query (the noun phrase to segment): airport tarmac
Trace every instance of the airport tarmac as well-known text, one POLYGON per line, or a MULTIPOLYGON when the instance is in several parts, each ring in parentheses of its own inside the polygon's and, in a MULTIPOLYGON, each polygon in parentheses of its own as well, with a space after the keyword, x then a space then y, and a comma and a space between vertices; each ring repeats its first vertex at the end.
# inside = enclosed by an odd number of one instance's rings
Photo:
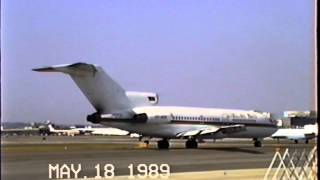
POLYGON ((128 175, 130 171, 128 167, 132 163, 135 167, 139 164, 169 164, 171 173, 222 170, 254 169, 259 168, 267 168, 270 163, 276 148, 283 149, 287 147, 294 149, 308 149, 314 146, 315 140, 307 144, 302 143, 296 144, 290 141, 281 141, 278 143, 274 140, 267 140, 263 141, 263 147, 259 148, 254 148, 251 140, 233 139, 218 140, 215 142, 210 142, 199 144, 199 149, 184 149, 184 140, 175 140, 170 142, 171 148, 168 150, 158 150, 156 147, 156 141, 152 140, 148 148, 142 147, 138 140, 135 138, 115 136, 77 136, 73 137, 61 136, 49 136, 44 140, 39 136, 10 136, 1 138, 2 179, 8 180, 15 179, 48 179, 48 165, 81 164, 81 171, 78 177, 94 177, 96 173, 95 165, 113 164, 115 168, 115 176, 121 176, 128 175))

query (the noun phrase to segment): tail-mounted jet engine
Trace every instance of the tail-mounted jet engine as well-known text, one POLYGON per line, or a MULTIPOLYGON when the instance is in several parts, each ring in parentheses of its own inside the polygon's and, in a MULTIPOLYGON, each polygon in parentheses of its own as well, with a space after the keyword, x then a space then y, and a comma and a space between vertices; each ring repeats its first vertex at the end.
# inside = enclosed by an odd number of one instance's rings
POLYGON ((101 121, 101 114, 97 112, 96 112, 92 114, 87 116, 87 121, 91 122, 97 124, 95 123, 100 123, 101 121))

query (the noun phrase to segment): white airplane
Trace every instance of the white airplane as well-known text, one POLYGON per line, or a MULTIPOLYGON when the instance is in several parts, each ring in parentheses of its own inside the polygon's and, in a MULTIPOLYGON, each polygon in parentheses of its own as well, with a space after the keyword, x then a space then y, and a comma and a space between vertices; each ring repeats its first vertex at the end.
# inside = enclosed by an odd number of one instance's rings
POLYGON ((220 109, 170 106, 155 106, 158 102, 158 96, 156 93, 136 92, 126 92, 121 86, 108 76, 100 66, 92 64, 82 63, 59 65, 34 69, 34 71, 47 72, 61 72, 70 75, 71 77, 96 110, 96 112, 86 117, 88 121, 94 123, 99 123, 109 127, 113 127, 125 130, 131 133, 136 133, 148 138, 162 138, 158 143, 158 149, 169 149, 169 139, 180 138, 188 139, 186 142, 186 148, 197 148, 199 143, 203 139, 234 138, 252 138, 254 142, 254 147, 261 147, 261 140, 273 134, 277 129, 275 122, 271 117, 270 113, 247 110, 220 109))
POLYGON ((63 135, 72 136, 79 135, 80 133, 80 131, 76 129, 56 129, 51 125, 53 124, 48 124, 49 132, 52 133, 59 135, 63 135))
POLYGON ((90 133, 93 135, 117 135, 122 136, 129 135, 130 133, 130 132, 116 128, 92 128, 93 131, 90 133))
POLYGON ((79 134, 83 134, 81 135, 86 134, 91 134, 94 130, 95 129, 90 126, 83 127, 79 128, 75 126, 70 126, 70 129, 77 131, 79 131, 79 134))
POLYGON ((140 135, 135 133, 131 133, 127 131, 116 128, 113 128, 109 127, 107 128, 92 128, 92 130, 91 134, 94 135, 104 135, 121 136, 129 136, 133 138, 138 138, 142 137, 140 135))
POLYGON ((299 140, 304 140, 306 144, 307 142, 308 144, 309 140, 315 138, 318 134, 318 125, 316 124, 312 125, 305 125, 304 128, 297 129, 289 128, 278 129, 271 137, 275 139, 287 139, 292 140, 296 143, 298 143, 299 140))
MULTIPOLYGON (((48 126, 50 132, 52 133, 56 133, 60 135, 67 135, 71 136, 83 134, 87 134, 86 133, 94 135, 117 135, 121 136, 128 135, 132 135, 127 131, 126 131, 116 128, 93 128, 90 126, 89 126, 82 128, 71 127, 70 129, 54 129, 52 125, 50 123, 48 126)), ((133 137, 135 136, 130 136, 133 137)))

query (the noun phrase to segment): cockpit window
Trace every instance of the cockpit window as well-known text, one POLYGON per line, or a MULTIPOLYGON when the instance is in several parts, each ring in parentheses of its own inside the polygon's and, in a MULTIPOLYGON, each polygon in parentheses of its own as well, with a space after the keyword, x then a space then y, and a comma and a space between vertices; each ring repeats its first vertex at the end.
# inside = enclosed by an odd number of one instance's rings
POLYGON ((156 98, 152 96, 148 96, 148 100, 151 101, 156 101, 156 98))

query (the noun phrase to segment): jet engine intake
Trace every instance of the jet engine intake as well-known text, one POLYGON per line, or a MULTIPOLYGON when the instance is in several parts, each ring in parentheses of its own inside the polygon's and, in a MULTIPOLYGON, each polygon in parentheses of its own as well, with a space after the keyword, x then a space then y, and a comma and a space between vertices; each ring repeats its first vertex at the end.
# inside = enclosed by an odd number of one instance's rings
POLYGON ((97 112, 96 112, 92 114, 87 116, 87 121, 91 122, 96 124, 101 122, 101 114, 97 112))

